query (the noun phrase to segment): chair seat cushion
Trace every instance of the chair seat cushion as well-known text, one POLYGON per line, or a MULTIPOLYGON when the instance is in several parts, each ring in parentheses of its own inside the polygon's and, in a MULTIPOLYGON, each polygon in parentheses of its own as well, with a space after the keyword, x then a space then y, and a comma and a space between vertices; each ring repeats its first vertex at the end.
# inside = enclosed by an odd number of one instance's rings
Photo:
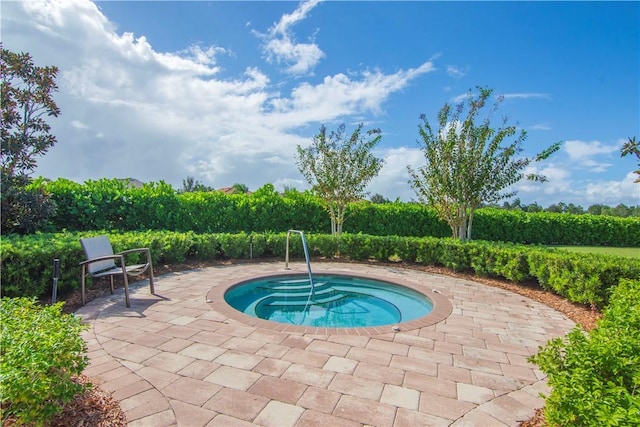
MULTIPOLYGON (((94 277, 101 277, 118 274, 122 274, 123 272, 122 267, 116 265, 116 267, 106 270, 101 271, 90 275, 94 277)), ((138 264, 136 265, 127 265, 126 268, 127 273, 140 274, 148 268, 148 264, 138 264)))

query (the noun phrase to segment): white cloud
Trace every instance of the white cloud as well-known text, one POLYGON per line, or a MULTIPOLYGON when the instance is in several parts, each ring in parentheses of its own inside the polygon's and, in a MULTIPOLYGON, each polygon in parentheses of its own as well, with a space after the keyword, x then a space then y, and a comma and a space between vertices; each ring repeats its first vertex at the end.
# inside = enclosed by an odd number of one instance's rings
POLYGON ((90 129, 90 127, 78 120, 71 120, 70 123, 71 126, 76 129, 81 130, 86 130, 90 129))
POLYGON ((379 71, 363 71, 358 80, 341 73, 325 77, 321 83, 314 85, 307 83, 302 83, 293 90, 290 98, 272 100, 276 112, 282 115, 279 119, 284 119, 297 126, 312 121, 323 122, 341 116, 354 114, 359 111, 366 111, 378 114, 382 113, 381 104, 387 99, 389 95, 406 87, 412 79, 434 70, 433 63, 425 62, 416 69, 401 70, 393 74, 385 74, 379 71))
POLYGON ((631 171, 619 181, 614 180, 600 181, 593 179, 578 179, 567 165, 563 163, 547 163, 543 168, 532 164, 524 173, 536 173, 546 176, 548 181, 544 183, 523 180, 512 187, 519 192, 517 196, 526 204, 536 202, 545 207, 558 202, 572 203, 583 206, 585 209, 594 204, 601 204, 613 206, 622 203, 629 205, 640 205, 640 185, 634 183, 635 176, 631 171))
POLYGON ((466 75, 468 71, 469 70, 465 69, 464 70, 460 68, 455 66, 450 65, 446 67, 447 74, 451 77, 458 79, 463 78, 461 77, 467 76, 466 75))
POLYGON ((531 181, 525 179, 513 186, 524 195, 530 194, 535 195, 539 193, 550 195, 569 192, 571 189, 571 185, 569 181, 570 177, 570 173, 562 164, 554 163, 548 163, 540 167, 540 165, 535 163, 530 165, 523 171, 525 175, 534 174, 546 177, 547 181, 543 183, 531 181))
POLYGON ((634 182, 637 176, 633 172, 629 172, 622 181, 603 181, 586 184, 586 199, 592 204, 601 204, 613 206, 625 201, 627 205, 640 205, 640 185, 634 182))
POLYGON ((549 99, 552 97, 548 94, 542 93, 508 93, 499 95, 505 99, 525 99, 536 98, 549 99))
POLYGON ((616 152, 620 149, 620 144, 616 143, 617 144, 606 145, 598 141, 587 142, 578 140, 571 140, 565 142, 563 145, 564 151, 566 151, 570 158, 570 160, 579 161, 583 161, 594 156, 605 155, 616 152))
MULTIPOLYGON (((369 112, 383 113, 383 104, 391 94, 407 87, 411 81, 434 70, 432 62, 391 74, 367 70, 347 75, 340 73, 325 76, 318 84, 302 81, 286 92, 257 66, 247 68, 244 74, 229 78, 220 78, 216 56, 230 52, 224 47, 199 45, 186 47, 178 53, 158 52, 144 36, 116 32, 115 27, 93 3, 85 0, 51 1, 38 2, 7 2, 2 5, 3 43, 5 48, 16 51, 28 51, 42 65, 56 65, 61 69, 58 76, 59 92, 54 96, 63 114, 50 122, 58 142, 38 163, 36 174, 52 178, 62 177, 81 182, 87 179, 133 177, 146 182, 163 180, 177 187, 188 174, 208 185, 219 187, 241 182, 254 189, 268 182, 299 187, 302 181, 294 162, 295 146, 309 143, 309 135, 323 122, 351 121, 369 112)), ((308 2, 291 15, 285 15, 273 29, 285 34, 287 28, 302 19, 316 3, 308 2)))
POLYGON ((282 38, 274 38, 266 42, 265 49, 268 53, 267 57, 270 61, 283 62, 290 64, 285 72, 296 75, 300 75, 305 74, 312 70, 319 61, 324 57, 324 53, 314 44, 293 43, 289 38, 284 37, 282 38))
POLYGON ((541 123, 530 126, 529 125, 529 129, 534 130, 541 130, 545 131, 550 130, 552 129, 550 125, 547 123, 541 123))
MULTIPOLYGON (((510 99, 522 99, 539 98, 550 99, 550 95, 541 93, 508 93, 506 94, 497 94, 495 98, 510 99)), ((474 94, 469 92, 464 93, 450 98, 449 102, 453 104, 458 104, 466 101, 470 98, 474 96, 474 94)))
POLYGON ((603 160, 610 158, 610 155, 619 151, 621 144, 617 143, 608 145, 604 144, 599 141, 594 141, 588 142, 577 140, 570 140, 563 143, 563 149, 568 155, 574 167, 581 168, 585 168, 593 172, 598 173, 605 172, 612 164, 603 160))
POLYGON ((309 0, 301 3, 299 7, 292 13, 283 15, 279 22, 269 29, 267 34, 255 33, 264 39, 263 49, 267 55, 267 60, 271 62, 281 63, 282 62, 288 65, 286 72, 294 75, 303 75, 309 73, 325 55, 323 51, 314 43, 296 43, 294 35, 290 32, 290 27, 305 19, 309 13, 321 0, 309 0))
POLYGON ((378 150, 375 155, 384 160, 384 164, 379 174, 371 182, 367 190, 373 195, 377 193, 390 198, 399 198, 403 201, 417 200, 417 196, 409 184, 409 177, 407 166, 417 169, 425 163, 424 156, 421 150, 417 148, 413 148, 399 147, 401 148, 384 149, 378 150))
POLYGON ((464 92, 466 93, 455 96, 452 98, 451 98, 449 102, 453 104, 458 104, 464 102, 466 102, 472 95, 468 92, 464 92))
POLYGON ((183 53, 194 62, 199 64, 208 65, 212 65, 216 63, 216 55, 221 54, 225 54, 229 53, 226 49, 221 47, 211 46, 203 49, 200 45, 192 45, 180 53, 183 53))

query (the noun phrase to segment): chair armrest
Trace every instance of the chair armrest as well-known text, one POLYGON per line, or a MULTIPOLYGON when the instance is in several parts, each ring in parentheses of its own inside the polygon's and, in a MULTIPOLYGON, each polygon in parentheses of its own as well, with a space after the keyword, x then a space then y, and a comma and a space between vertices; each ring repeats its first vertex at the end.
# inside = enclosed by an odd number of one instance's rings
POLYGON ((119 252, 118 254, 123 256, 123 263, 125 255, 133 253, 145 253, 147 260, 147 264, 151 265, 151 254, 149 248, 133 248, 135 249, 131 249, 119 252))
POLYGON ((121 255, 125 255, 130 253, 141 252, 149 252, 149 249, 147 248, 133 248, 135 249, 131 249, 119 252, 118 254, 121 255))
POLYGON ((118 254, 114 255, 108 255, 95 258, 87 260, 84 261, 79 263, 79 265, 84 265, 89 264, 95 262, 112 259, 121 259, 122 261, 122 255, 118 254))

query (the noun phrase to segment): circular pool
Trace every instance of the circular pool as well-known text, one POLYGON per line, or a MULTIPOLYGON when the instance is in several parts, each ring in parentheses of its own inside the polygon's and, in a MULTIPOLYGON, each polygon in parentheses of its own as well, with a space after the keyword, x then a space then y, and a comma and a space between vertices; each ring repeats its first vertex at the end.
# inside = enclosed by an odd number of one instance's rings
POLYGON ((318 274, 313 276, 313 287, 307 275, 286 275, 257 278, 242 282, 231 287, 224 294, 224 299, 230 306, 246 315, 275 322, 294 325, 335 328, 355 328, 394 325, 421 318, 429 314, 433 309, 434 305, 431 299, 414 289, 377 279, 338 274, 318 274))

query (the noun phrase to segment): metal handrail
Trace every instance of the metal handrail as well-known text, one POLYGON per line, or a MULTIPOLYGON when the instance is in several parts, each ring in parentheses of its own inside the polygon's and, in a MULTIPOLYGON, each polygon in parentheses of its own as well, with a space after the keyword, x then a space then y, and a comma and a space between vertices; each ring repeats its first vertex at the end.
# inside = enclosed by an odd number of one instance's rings
POLYGON ((288 265, 289 263, 289 239, 291 233, 295 233, 300 234, 302 240, 303 248, 305 256, 309 277, 311 288, 311 297, 315 297, 315 289, 312 274, 309 255, 308 248, 304 232, 297 230, 288 230, 286 238, 286 248, 285 265, 285 269, 289 269, 288 265))

